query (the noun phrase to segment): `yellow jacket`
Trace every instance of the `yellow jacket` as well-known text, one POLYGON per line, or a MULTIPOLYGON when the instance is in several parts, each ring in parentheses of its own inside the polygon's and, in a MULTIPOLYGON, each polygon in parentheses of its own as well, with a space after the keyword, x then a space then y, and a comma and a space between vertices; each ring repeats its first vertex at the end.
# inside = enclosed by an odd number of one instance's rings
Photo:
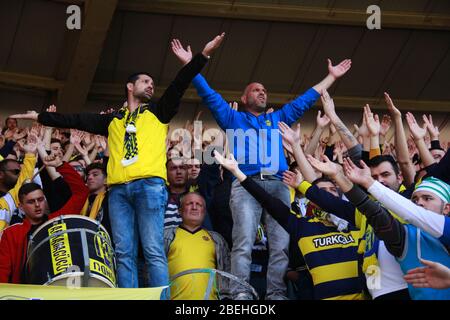
POLYGON ((8 226, 11 220, 12 215, 17 208, 19 203, 18 194, 20 188, 26 180, 30 180, 33 176, 34 172, 34 168, 36 163, 36 157, 31 154, 26 154, 24 160, 22 168, 17 181, 13 189, 9 190, 9 192, 4 196, 0 198, 0 231, 1 231, 8 226))
POLYGON ((77 114, 64 114, 45 112, 39 114, 38 121, 47 126, 63 128, 73 128, 97 134, 108 136, 108 142, 110 157, 107 168, 107 184, 111 185, 127 183, 138 179, 152 177, 160 177, 166 180, 166 146, 165 142, 168 131, 168 124, 178 110, 181 98, 194 76, 198 74, 206 63, 208 59, 201 54, 197 54, 189 63, 182 68, 156 104, 150 104, 141 109, 135 123, 138 154, 138 160, 132 164, 125 166, 121 162, 127 152, 124 146, 125 128, 125 123, 129 113, 129 109, 110 114, 91 114, 87 113, 77 114))

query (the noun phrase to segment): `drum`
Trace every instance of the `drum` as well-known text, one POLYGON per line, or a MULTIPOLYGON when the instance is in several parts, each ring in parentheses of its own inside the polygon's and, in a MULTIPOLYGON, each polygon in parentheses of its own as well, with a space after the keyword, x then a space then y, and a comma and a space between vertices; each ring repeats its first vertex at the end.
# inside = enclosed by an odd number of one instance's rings
POLYGON ((99 222, 84 216, 76 215, 63 215, 48 221, 39 227, 30 237, 28 246, 26 268, 27 283, 32 284, 38 284, 77 287, 116 287, 116 273, 115 256, 109 235, 103 226, 99 222))

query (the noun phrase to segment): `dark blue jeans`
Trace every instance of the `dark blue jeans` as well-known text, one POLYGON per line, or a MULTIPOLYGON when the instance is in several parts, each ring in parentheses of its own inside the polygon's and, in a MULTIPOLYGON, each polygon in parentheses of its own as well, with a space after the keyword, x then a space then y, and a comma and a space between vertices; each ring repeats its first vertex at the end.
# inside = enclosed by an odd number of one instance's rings
POLYGON ((148 281, 150 287, 164 286, 169 284, 167 261, 164 249, 163 238, 163 231, 164 215, 168 194, 163 178, 154 177, 136 180, 127 184, 115 185, 110 188, 109 195, 109 211, 117 261, 117 275, 119 288, 138 288, 138 273, 137 264, 138 242, 140 236, 145 260, 147 265, 148 281))

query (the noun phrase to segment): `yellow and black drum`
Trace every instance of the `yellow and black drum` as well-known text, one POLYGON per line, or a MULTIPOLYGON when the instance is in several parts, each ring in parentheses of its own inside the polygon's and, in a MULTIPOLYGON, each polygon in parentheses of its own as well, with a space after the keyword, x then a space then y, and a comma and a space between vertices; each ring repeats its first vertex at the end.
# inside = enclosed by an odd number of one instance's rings
POLYGON ((34 284, 55 285, 73 287, 116 287, 116 273, 115 256, 110 237, 105 229, 98 221, 79 215, 63 215, 48 221, 37 229, 31 236, 29 240, 26 269, 28 284, 34 284))

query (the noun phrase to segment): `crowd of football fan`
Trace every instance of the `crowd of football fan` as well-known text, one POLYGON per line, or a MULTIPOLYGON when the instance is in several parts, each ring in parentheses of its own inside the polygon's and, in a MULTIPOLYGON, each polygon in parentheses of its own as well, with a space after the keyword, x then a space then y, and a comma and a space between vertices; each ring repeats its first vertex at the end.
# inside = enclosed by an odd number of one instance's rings
POLYGON ((200 72, 224 38, 222 33, 204 46, 203 52, 194 55, 176 39, 172 41, 172 50, 183 66, 157 103, 150 102, 154 89, 153 79, 145 72, 131 75, 126 83, 126 104, 116 109, 112 108, 98 114, 60 114, 52 104, 45 112, 10 115, 5 121, 0 137, 0 283, 27 284, 29 278, 26 260, 29 237, 45 222, 62 215, 78 214, 100 222, 111 237, 117 264, 117 286, 121 288, 170 286, 170 299, 224 299, 247 300, 262 298, 270 300, 345 299, 450 299, 450 186, 450 157, 447 144, 440 140, 440 131, 430 115, 423 115, 421 126, 405 105, 398 109, 388 94, 384 94, 386 109, 381 118, 366 105, 362 108, 362 122, 349 128, 342 120, 327 89, 351 68, 351 60, 345 60, 334 66, 328 59, 328 74, 323 80, 294 100, 275 110, 267 107, 267 92, 262 84, 254 82, 245 88, 239 104, 226 101, 210 87, 200 72), (223 135, 200 141, 184 137, 194 135, 194 125, 187 122, 182 134, 168 136, 170 121, 177 112, 183 94, 191 82, 217 122, 223 135), (324 109, 317 112, 316 127, 310 135, 301 132, 301 116, 311 108, 319 98, 324 109), (224 130, 254 130, 265 134, 240 145, 238 132, 228 140, 224 130), (261 159, 251 162, 252 156, 258 154, 271 150, 272 159, 278 158, 275 170, 261 159), (205 154, 216 159, 214 163, 202 161, 205 154), (211 289, 211 275, 218 277, 211 289))

